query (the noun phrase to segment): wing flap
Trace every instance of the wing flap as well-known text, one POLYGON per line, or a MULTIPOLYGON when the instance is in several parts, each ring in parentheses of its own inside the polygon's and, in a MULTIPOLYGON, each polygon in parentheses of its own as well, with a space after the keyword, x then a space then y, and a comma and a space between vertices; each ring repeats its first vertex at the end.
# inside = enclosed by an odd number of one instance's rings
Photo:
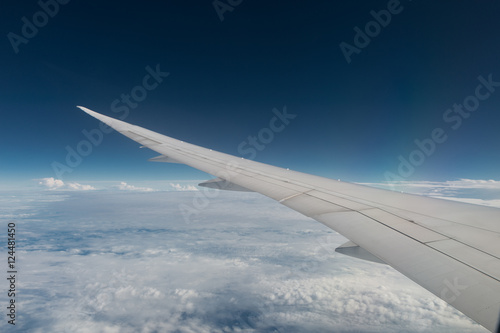
POLYGON ((249 192, 253 192, 241 186, 230 182, 224 179, 220 178, 215 178, 198 184, 198 186, 217 189, 222 190, 238 191, 249 192))
POLYGON ((500 309, 500 288, 497 280, 490 277, 469 266, 462 263, 444 253, 436 251, 430 247, 395 230, 381 223, 373 223, 374 220, 357 212, 352 211, 323 214, 315 218, 335 230, 419 284, 424 286, 431 292, 491 330, 494 329, 500 309))
POLYGON ((378 263, 385 264, 382 260, 375 256, 358 245, 351 241, 348 241, 335 249, 335 251, 342 254, 360 259, 378 263))
POLYGON ((162 155, 158 156, 153 158, 151 158, 147 161, 158 162, 172 163, 179 164, 183 164, 183 163, 172 158, 168 156, 162 155))
POLYGON ((314 197, 330 202, 334 204, 345 208, 348 210, 352 210, 357 211, 372 208, 372 206, 368 203, 358 199, 348 198, 344 196, 341 196, 338 194, 335 195, 328 191, 318 190, 313 190, 307 193, 314 197))
POLYGON ((141 144, 149 148, 150 147, 163 144, 159 140, 155 140, 139 134, 132 131, 120 131, 120 133, 141 144))
POLYGON ((307 193, 296 195, 285 200, 279 201, 284 205, 290 208, 300 212, 305 215, 309 217, 313 217, 314 215, 323 214, 331 212, 345 211, 349 210, 344 207, 336 205, 332 203, 309 195, 307 193))
POLYGON ((371 208, 373 209, 362 210, 361 213, 366 216, 371 218, 401 233, 422 243, 433 242, 441 240, 450 239, 444 235, 431 230, 422 226, 421 226, 413 221, 406 220, 399 217, 395 215, 382 210, 379 208, 371 208))
MULTIPOLYGON (((495 232, 474 226, 463 224, 412 212, 397 210, 393 210, 394 214, 401 216, 418 224, 454 239, 493 256, 500 260, 500 235, 495 232)), ((477 214, 476 219, 480 218, 481 214, 477 214)), ((484 206, 480 208, 490 208, 484 206)))
POLYGON ((429 246, 443 253, 445 253, 455 259, 466 264, 487 275, 497 280, 500 275, 500 266, 497 258, 492 256, 489 254, 452 239, 448 239, 430 243, 429 246))

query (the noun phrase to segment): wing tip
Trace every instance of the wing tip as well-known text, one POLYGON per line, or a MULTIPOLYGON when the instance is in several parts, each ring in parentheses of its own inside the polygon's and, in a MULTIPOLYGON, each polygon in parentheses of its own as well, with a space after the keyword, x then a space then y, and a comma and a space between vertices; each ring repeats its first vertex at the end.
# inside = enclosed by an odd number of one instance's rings
POLYGON ((108 123, 106 122, 113 118, 111 118, 103 115, 99 113, 82 106, 75 106, 91 116, 102 121, 103 122, 108 123))
POLYGON ((95 113, 95 112, 85 107, 77 105, 76 107, 89 114, 91 113, 95 113))

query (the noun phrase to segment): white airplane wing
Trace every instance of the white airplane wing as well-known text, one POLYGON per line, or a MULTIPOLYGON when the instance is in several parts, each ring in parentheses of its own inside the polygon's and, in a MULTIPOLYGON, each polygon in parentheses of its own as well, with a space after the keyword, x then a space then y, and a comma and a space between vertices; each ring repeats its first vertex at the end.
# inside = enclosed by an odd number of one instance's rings
POLYGON ((213 175, 218 178, 199 185, 215 188, 258 192, 326 225, 351 240, 338 248, 338 252, 364 259, 387 263, 397 270, 491 331, 497 329, 500 307, 500 209, 389 191, 325 178, 289 170, 233 156, 191 144, 79 107, 79 108, 135 141, 162 155, 152 160, 185 164, 213 175))

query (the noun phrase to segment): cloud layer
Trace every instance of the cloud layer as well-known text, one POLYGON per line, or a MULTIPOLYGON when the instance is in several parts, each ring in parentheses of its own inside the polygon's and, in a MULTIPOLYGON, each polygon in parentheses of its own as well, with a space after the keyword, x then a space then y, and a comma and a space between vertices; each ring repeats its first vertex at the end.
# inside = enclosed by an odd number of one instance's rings
MULTIPOLYGON (((485 332, 482 328, 388 266, 361 261, 333 252, 346 239, 320 224, 257 194, 222 192, 212 199, 192 223, 186 223, 178 207, 193 204, 196 192, 71 191, 63 195, 47 190, 43 195, 31 192, 17 198, 4 198, 5 202, 18 199, 18 232, 21 240, 18 254, 21 262, 19 288, 21 292, 18 328, 35 332, 59 331, 88 332, 343 332, 485 332)), ((4 332, 6 323, 1 321, 0 330, 4 332)))
POLYGON ((440 182, 418 181, 419 182, 403 181, 384 183, 379 183, 375 184, 367 183, 365 185, 373 186, 411 193, 424 195, 439 198, 452 200, 488 206, 500 207, 500 181, 490 180, 459 179, 457 180, 440 182))
POLYGON ((56 179, 52 177, 48 178, 37 179, 39 185, 47 189, 54 190, 68 190, 83 191, 94 190, 97 189, 90 185, 84 185, 74 182, 70 182, 66 183, 59 179, 56 179))
POLYGON ((197 191, 199 190, 196 185, 201 182, 200 180, 184 181, 176 181, 176 182, 161 180, 163 181, 135 181, 133 185, 128 182, 122 181, 118 182, 114 181, 103 181, 85 182, 90 184, 82 184, 78 182, 65 182, 62 180, 51 177, 36 179, 35 180, 38 186, 45 189, 63 191, 82 191, 95 190, 118 191, 148 192, 161 191, 197 191))

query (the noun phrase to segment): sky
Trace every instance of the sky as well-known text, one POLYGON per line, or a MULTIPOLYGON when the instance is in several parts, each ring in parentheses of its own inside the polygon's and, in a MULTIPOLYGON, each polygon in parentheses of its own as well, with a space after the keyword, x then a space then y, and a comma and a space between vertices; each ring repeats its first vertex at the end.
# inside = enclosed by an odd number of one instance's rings
MULTIPOLYGON (((48 0, 3 3, 0 18, 3 41, 0 45, 1 96, 0 222, 16 222, 19 244, 19 330, 31 332, 306 332, 485 332, 482 328, 388 266, 353 259, 333 252, 346 239, 326 227, 264 197, 249 193, 220 193, 188 219, 181 209, 199 201, 198 183, 212 176, 182 165, 146 161, 157 154, 114 132, 109 133, 98 121, 78 109, 77 105, 198 145, 274 165, 322 176, 441 198, 500 207, 499 149, 500 49, 498 42, 500 3, 492 1, 356 1, 274 2, 235 0, 140 2, 48 0)), ((0 330, 13 329, 1 319, 0 330)), ((0 303, 7 302, 3 291, 0 303)))
POLYGON ((79 105, 183 140, 229 153, 296 170, 354 182, 381 182, 399 177, 403 180, 448 181, 462 179, 498 179, 499 154, 497 149, 500 94, 496 91, 500 77, 498 37, 500 4, 496 2, 457 1, 426 2, 422 1, 284 2, 272 3, 261 1, 201 2, 90 2, 61 0, 59 4, 31 1, 4 3, 0 15, 3 38, 0 48, 1 90, 0 108, 2 115, 0 132, 4 143, 0 163, 0 180, 4 186, 14 186, 35 179, 52 177, 67 181, 96 180, 187 180, 208 178, 204 173, 182 166, 146 162, 155 152, 136 149, 138 145, 115 133, 105 134, 91 143, 85 135, 99 129, 99 123, 75 107, 79 105), (248 152, 249 137, 256 137, 269 126, 275 110, 284 111, 291 116, 282 130, 260 142, 256 155, 248 152), (455 111, 455 105, 467 104, 470 110, 455 111), (71 154, 80 148, 79 160, 71 154))

